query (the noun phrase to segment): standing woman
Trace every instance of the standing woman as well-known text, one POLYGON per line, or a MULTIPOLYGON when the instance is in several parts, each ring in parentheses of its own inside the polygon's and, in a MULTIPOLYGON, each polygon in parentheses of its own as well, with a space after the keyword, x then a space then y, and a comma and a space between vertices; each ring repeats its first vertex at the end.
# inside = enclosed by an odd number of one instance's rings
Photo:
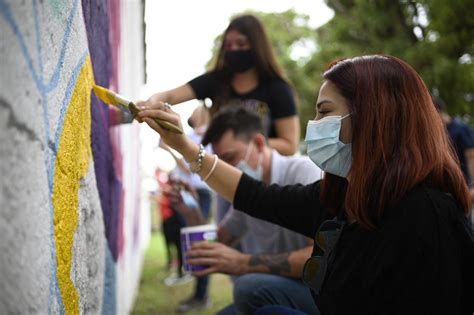
POLYGON ((213 69, 183 85, 170 90, 154 94, 146 102, 138 102, 139 106, 154 107, 160 106, 160 102, 166 102, 173 105, 197 98, 201 99, 210 98, 213 103, 211 110, 212 115, 224 106, 232 106, 233 101, 242 101, 261 116, 264 127, 267 134, 269 145, 284 155, 292 155, 297 151, 300 135, 295 96, 293 89, 276 60, 265 30, 261 22, 254 15, 246 14, 238 16, 232 20, 223 35, 222 43, 219 49, 215 65, 213 69))
MULTIPOLYGON (((309 157, 326 173, 323 180, 304 186, 266 186, 209 154, 199 155, 200 148, 187 138, 165 131, 149 118, 156 117, 178 124, 179 116, 165 107, 161 110, 145 110, 139 116, 159 133, 164 141, 179 151, 212 188, 252 216, 275 223, 315 239, 313 254, 306 264, 302 277, 309 287, 321 314, 472 314, 474 310, 474 245, 467 223, 471 202, 468 189, 454 152, 449 144, 448 135, 425 84, 413 68, 398 58, 384 55, 371 55, 333 62, 323 75, 324 81, 317 100, 315 120, 308 122, 306 137, 309 157)), ((197 264, 205 264, 211 259, 194 252, 190 260, 197 264)), ((265 314, 277 314, 273 308, 265 314)))

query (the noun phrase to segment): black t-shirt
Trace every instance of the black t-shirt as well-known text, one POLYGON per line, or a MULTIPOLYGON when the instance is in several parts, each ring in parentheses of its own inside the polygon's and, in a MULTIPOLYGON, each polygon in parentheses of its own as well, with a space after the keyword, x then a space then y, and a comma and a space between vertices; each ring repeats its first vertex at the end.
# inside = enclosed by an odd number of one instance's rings
MULTIPOLYGON (((314 295, 315 303, 323 314, 472 314, 474 310, 474 244, 466 220, 453 199, 443 192, 430 188, 425 185, 419 185, 409 191, 393 209, 386 211, 379 225, 373 230, 364 229, 356 223, 345 226, 335 249, 329 257, 329 263, 325 279, 319 295, 314 295)), ((324 220, 333 218, 322 206, 319 199, 320 189, 319 182, 306 186, 298 185, 281 187, 276 185, 267 186, 243 174, 239 183, 234 200, 234 207, 258 218, 270 221, 310 237, 314 237, 318 227, 324 220)))
MULTIPOLYGON (((275 137, 276 133, 274 121, 278 119, 293 116, 297 114, 296 105, 295 100, 290 87, 287 83, 279 78, 273 78, 273 79, 259 82, 259 85, 253 90, 244 94, 240 94, 231 89, 229 100, 230 104, 234 100, 238 100, 259 114, 262 120, 264 131, 268 137, 275 137)), ((223 86, 223 81, 220 75, 215 72, 209 72, 195 78, 188 83, 194 91, 197 99, 202 99, 209 98, 215 103, 217 97, 222 96, 223 86)))

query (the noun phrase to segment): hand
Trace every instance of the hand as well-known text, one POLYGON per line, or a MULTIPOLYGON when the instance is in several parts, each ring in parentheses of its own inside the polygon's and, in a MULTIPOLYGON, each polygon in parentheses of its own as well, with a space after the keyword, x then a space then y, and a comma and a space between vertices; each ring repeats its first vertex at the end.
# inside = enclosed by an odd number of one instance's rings
POLYGON ((153 95, 146 100, 136 100, 134 103, 141 109, 147 108, 150 109, 159 109, 161 108, 163 103, 167 101, 164 95, 161 95, 161 93, 156 93, 158 94, 153 95))
POLYGON ((164 103, 160 102, 162 107, 155 107, 151 108, 146 106, 142 107, 142 111, 138 113, 137 118, 138 122, 145 122, 153 129, 158 132, 165 144, 176 150, 186 157, 186 154, 191 160, 196 156, 199 149, 197 145, 184 134, 177 134, 169 131, 161 127, 153 120, 156 118, 169 122, 181 128, 182 130, 182 126, 180 116, 164 103))
POLYGON ((173 207, 177 207, 181 204, 183 204, 183 201, 180 192, 180 187, 178 183, 173 183, 166 192, 169 199, 170 203, 173 207))
POLYGON ((176 183, 174 184, 173 184, 171 189, 168 191, 168 195, 171 206, 180 214, 184 217, 185 217, 187 222, 190 216, 195 216, 199 214, 200 213, 200 209, 195 207, 193 209, 192 207, 188 207, 184 201, 181 192, 182 188, 180 183, 176 183))
POLYGON ((207 242, 199 242, 194 244, 187 253, 187 262, 191 265, 204 265, 209 267, 204 270, 193 272, 193 275, 198 276, 206 275, 217 272, 222 273, 240 275, 246 273, 247 268, 250 257, 250 255, 244 254, 236 250, 221 243, 207 242))
POLYGON ((199 196, 196 190, 187 182, 186 181, 180 180, 178 184, 179 184, 180 188, 189 192, 195 199, 199 199, 199 196))
POLYGON ((135 100, 134 102, 137 107, 141 109, 144 109, 146 107, 147 101, 139 100, 135 100))

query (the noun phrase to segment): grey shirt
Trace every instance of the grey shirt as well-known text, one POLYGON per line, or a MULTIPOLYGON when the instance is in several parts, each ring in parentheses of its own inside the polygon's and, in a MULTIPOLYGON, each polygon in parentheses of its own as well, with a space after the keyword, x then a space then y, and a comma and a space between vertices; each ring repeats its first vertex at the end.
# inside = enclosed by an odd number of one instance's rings
MULTIPOLYGON (((308 246, 308 238, 300 234, 279 226, 250 216, 240 211, 235 210, 232 208, 223 219, 220 225, 234 237, 239 238, 243 252, 253 254, 273 254, 297 250, 308 246)), ((271 175, 271 182, 282 186, 300 183, 304 185, 317 181, 322 177, 322 171, 306 156, 283 156, 274 150, 272 152, 271 175)))

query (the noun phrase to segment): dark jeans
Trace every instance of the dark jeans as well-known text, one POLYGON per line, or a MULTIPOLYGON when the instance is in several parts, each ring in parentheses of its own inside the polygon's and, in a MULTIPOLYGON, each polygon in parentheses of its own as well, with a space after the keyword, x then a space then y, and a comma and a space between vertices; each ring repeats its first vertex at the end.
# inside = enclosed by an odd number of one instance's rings
POLYGON ((208 189, 197 189, 198 198, 199 198, 198 202, 203 216, 205 220, 209 220, 209 213, 211 208, 212 200, 212 194, 210 190, 208 189))
MULTIPOLYGON (((166 220, 162 222, 162 229, 165 239, 166 245, 171 246, 172 245, 176 247, 176 251, 178 256, 178 262, 179 264, 177 269, 178 271, 178 275, 182 277, 182 267, 183 259, 181 249, 181 244, 180 229, 185 226, 182 219, 180 219, 179 215, 175 214, 166 220)), ((171 262, 171 257, 168 257, 168 262, 171 262)), ((168 247, 168 254, 171 254, 168 247)))
POLYGON ((282 306, 276 305, 270 305, 262 307, 253 314, 257 315, 306 315, 308 314, 298 310, 297 310, 282 306))
MULTIPOLYGON (((212 195, 210 190, 206 189, 197 189, 198 197, 199 195, 199 200, 198 200, 201 210, 203 216, 206 221, 208 220, 212 201, 212 195)), ((194 296, 199 299, 203 299, 207 294, 207 289, 209 281, 209 276, 202 276, 197 278, 194 296)))
MULTIPOLYGON (((309 288, 299 280, 275 275, 259 273, 248 274, 238 277, 234 285, 234 304, 223 309, 217 313, 218 315, 245 314, 252 314, 266 306, 275 306, 265 313, 260 313, 265 315, 270 314, 309 314, 314 315, 319 313, 310 292, 309 288), (288 310, 290 313, 274 312, 277 308, 282 311, 288 310)), ((263 308, 262 312, 267 310, 263 308)))

